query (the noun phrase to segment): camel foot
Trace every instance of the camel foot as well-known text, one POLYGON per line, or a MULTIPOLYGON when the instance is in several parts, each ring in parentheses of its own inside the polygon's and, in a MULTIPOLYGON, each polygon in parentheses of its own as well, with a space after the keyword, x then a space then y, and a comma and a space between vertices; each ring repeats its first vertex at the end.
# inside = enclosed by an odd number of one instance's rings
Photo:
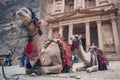
POLYGON ((27 75, 31 75, 32 74, 32 70, 30 69, 26 69, 25 72, 27 75))
POLYGON ((78 67, 80 68, 76 68, 77 73, 79 71, 86 71, 87 68, 85 67, 78 67))
POLYGON ((45 71, 44 68, 39 68, 41 69, 34 70, 34 73, 37 75, 43 75, 47 73, 45 71))
POLYGON ((35 70, 34 72, 35 74, 40 76, 41 75, 42 75, 40 70, 35 70))
POLYGON ((93 70, 89 69, 89 71, 87 68, 86 72, 87 70, 87 73, 96 72, 98 70, 93 70))
POLYGON ((90 67, 85 70, 89 73, 94 72, 96 72, 98 70, 96 66, 92 66, 94 67, 90 67))

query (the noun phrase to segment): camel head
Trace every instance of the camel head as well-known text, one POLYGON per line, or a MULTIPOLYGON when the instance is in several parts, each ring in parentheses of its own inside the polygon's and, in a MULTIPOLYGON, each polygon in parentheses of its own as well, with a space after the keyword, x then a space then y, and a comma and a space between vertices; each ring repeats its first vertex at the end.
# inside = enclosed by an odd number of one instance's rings
POLYGON ((18 13, 16 13, 19 18, 22 22, 23 24, 27 23, 31 21, 32 17, 31 18, 32 14, 31 12, 28 8, 24 7, 22 8, 21 9, 16 12, 18 13))
POLYGON ((71 35, 70 37, 70 41, 71 39, 74 43, 75 42, 79 40, 81 45, 82 43, 81 38, 81 34, 80 36, 78 35, 71 35))
MULTIPOLYGON (((38 21, 38 20, 35 16, 34 12, 32 10, 25 7, 21 8, 21 9, 16 12, 18 13, 16 13, 18 17, 21 21, 22 25, 22 29, 23 27, 26 31, 28 35, 34 35, 36 33, 41 31, 42 32, 40 29, 39 25, 43 24, 43 20, 38 21)), ((40 34, 40 33, 39 32, 39 34, 40 34)), ((41 34, 42 34, 42 33, 41 32, 41 34)))
POLYGON ((93 53, 94 52, 97 50, 97 46, 93 45, 88 49, 88 51, 93 53))
MULTIPOLYGON (((82 45, 81 36, 77 35, 71 35, 70 38, 71 41, 72 39, 71 50, 74 52, 76 48, 78 50, 82 45)), ((81 49, 82 49, 82 48, 81 47, 81 49)), ((76 52, 75 51, 75 53, 76 53, 76 52)))

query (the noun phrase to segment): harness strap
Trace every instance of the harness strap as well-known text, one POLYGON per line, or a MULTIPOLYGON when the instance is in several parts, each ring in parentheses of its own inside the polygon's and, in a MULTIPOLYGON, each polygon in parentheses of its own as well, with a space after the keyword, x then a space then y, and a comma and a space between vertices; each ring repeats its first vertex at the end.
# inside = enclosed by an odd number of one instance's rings
POLYGON ((34 21, 32 20, 26 24, 22 24, 22 26, 26 28, 27 27, 34 21))
POLYGON ((97 62, 96 57, 97 59, 96 53, 91 53, 91 57, 90 62, 92 66, 93 62, 93 55, 95 59, 95 65, 97 65, 97 62))

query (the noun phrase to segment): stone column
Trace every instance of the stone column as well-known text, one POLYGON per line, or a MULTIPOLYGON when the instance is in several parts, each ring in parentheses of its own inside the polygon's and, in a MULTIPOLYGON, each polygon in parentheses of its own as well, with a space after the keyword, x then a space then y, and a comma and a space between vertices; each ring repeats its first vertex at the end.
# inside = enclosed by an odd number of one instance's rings
POLYGON ((89 22, 87 22, 85 23, 86 35, 86 49, 87 51, 90 46, 90 42, 91 44, 90 39, 90 26, 89 22))
POLYGON ((55 11, 55 0, 53 0, 52 12, 53 15, 55 11))
POLYGON ((51 38, 53 33, 53 29, 51 27, 49 28, 48 39, 50 39, 51 38))
POLYGON ((116 19, 112 19, 111 21, 113 33, 114 40, 115 48, 117 54, 120 53, 120 44, 118 31, 116 21, 116 19))
POLYGON ((96 0, 96 6, 100 5, 99 4, 99 0, 96 0))
POLYGON ((82 6, 84 10, 85 6, 85 0, 83 0, 83 6, 82 6))
POLYGON ((99 47, 102 51, 103 49, 103 41, 102 36, 102 32, 101 23, 102 25, 101 20, 99 20, 98 22, 97 20, 97 25, 98 37, 98 41, 99 47))
POLYGON ((64 13, 65 5, 65 0, 62 0, 62 13, 64 13))
POLYGON ((59 26, 59 33, 62 37, 63 35, 63 26, 59 26))
POLYGON ((74 0, 74 11, 76 8, 76 0, 74 0))
POLYGON ((73 35, 73 24, 69 24, 69 35, 68 40, 71 45, 72 41, 70 40, 70 36, 73 35))

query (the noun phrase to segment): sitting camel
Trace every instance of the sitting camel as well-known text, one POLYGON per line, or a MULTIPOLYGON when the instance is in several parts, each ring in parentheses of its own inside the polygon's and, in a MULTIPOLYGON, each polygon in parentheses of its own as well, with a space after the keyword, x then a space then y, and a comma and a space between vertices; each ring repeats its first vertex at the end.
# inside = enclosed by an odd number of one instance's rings
POLYGON ((40 28, 39 26, 38 19, 36 19, 35 14, 29 9, 24 7, 17 11, 17 15, 21 21, 23 28, 26 30, 28 38, 28 42, 26 46, 26 54, 28 59, 27 61, 26 70, 25 68, 26 74, 36 73, 38 75, 52 73, 61 73, 61 72, 63 69, 62 61, 61 56, 60 50, 57 43, 55 42, 57 41, 49 42, 51 43, 46 46, 48 47, 42 48, 41 43, 41 37, 42 33, 40 28))
POLYGON ((96 47, 94 46, 91 47, 88 52, 86 52, 84 51, 80 37, 80 36, 77 35, 73 35, 69 38, 72 40, 72 44, 71 48, 74 54, 77 54, 80 58, 84 64, 84 66, 79 68, 76 68, 76 71, 85 71, 86 70, 88 72, 93 72, 99 70, 107 70, 107 66, 105 65, 108 65, 108 60, 107 59, 103 54, 103 52, 96 47))

